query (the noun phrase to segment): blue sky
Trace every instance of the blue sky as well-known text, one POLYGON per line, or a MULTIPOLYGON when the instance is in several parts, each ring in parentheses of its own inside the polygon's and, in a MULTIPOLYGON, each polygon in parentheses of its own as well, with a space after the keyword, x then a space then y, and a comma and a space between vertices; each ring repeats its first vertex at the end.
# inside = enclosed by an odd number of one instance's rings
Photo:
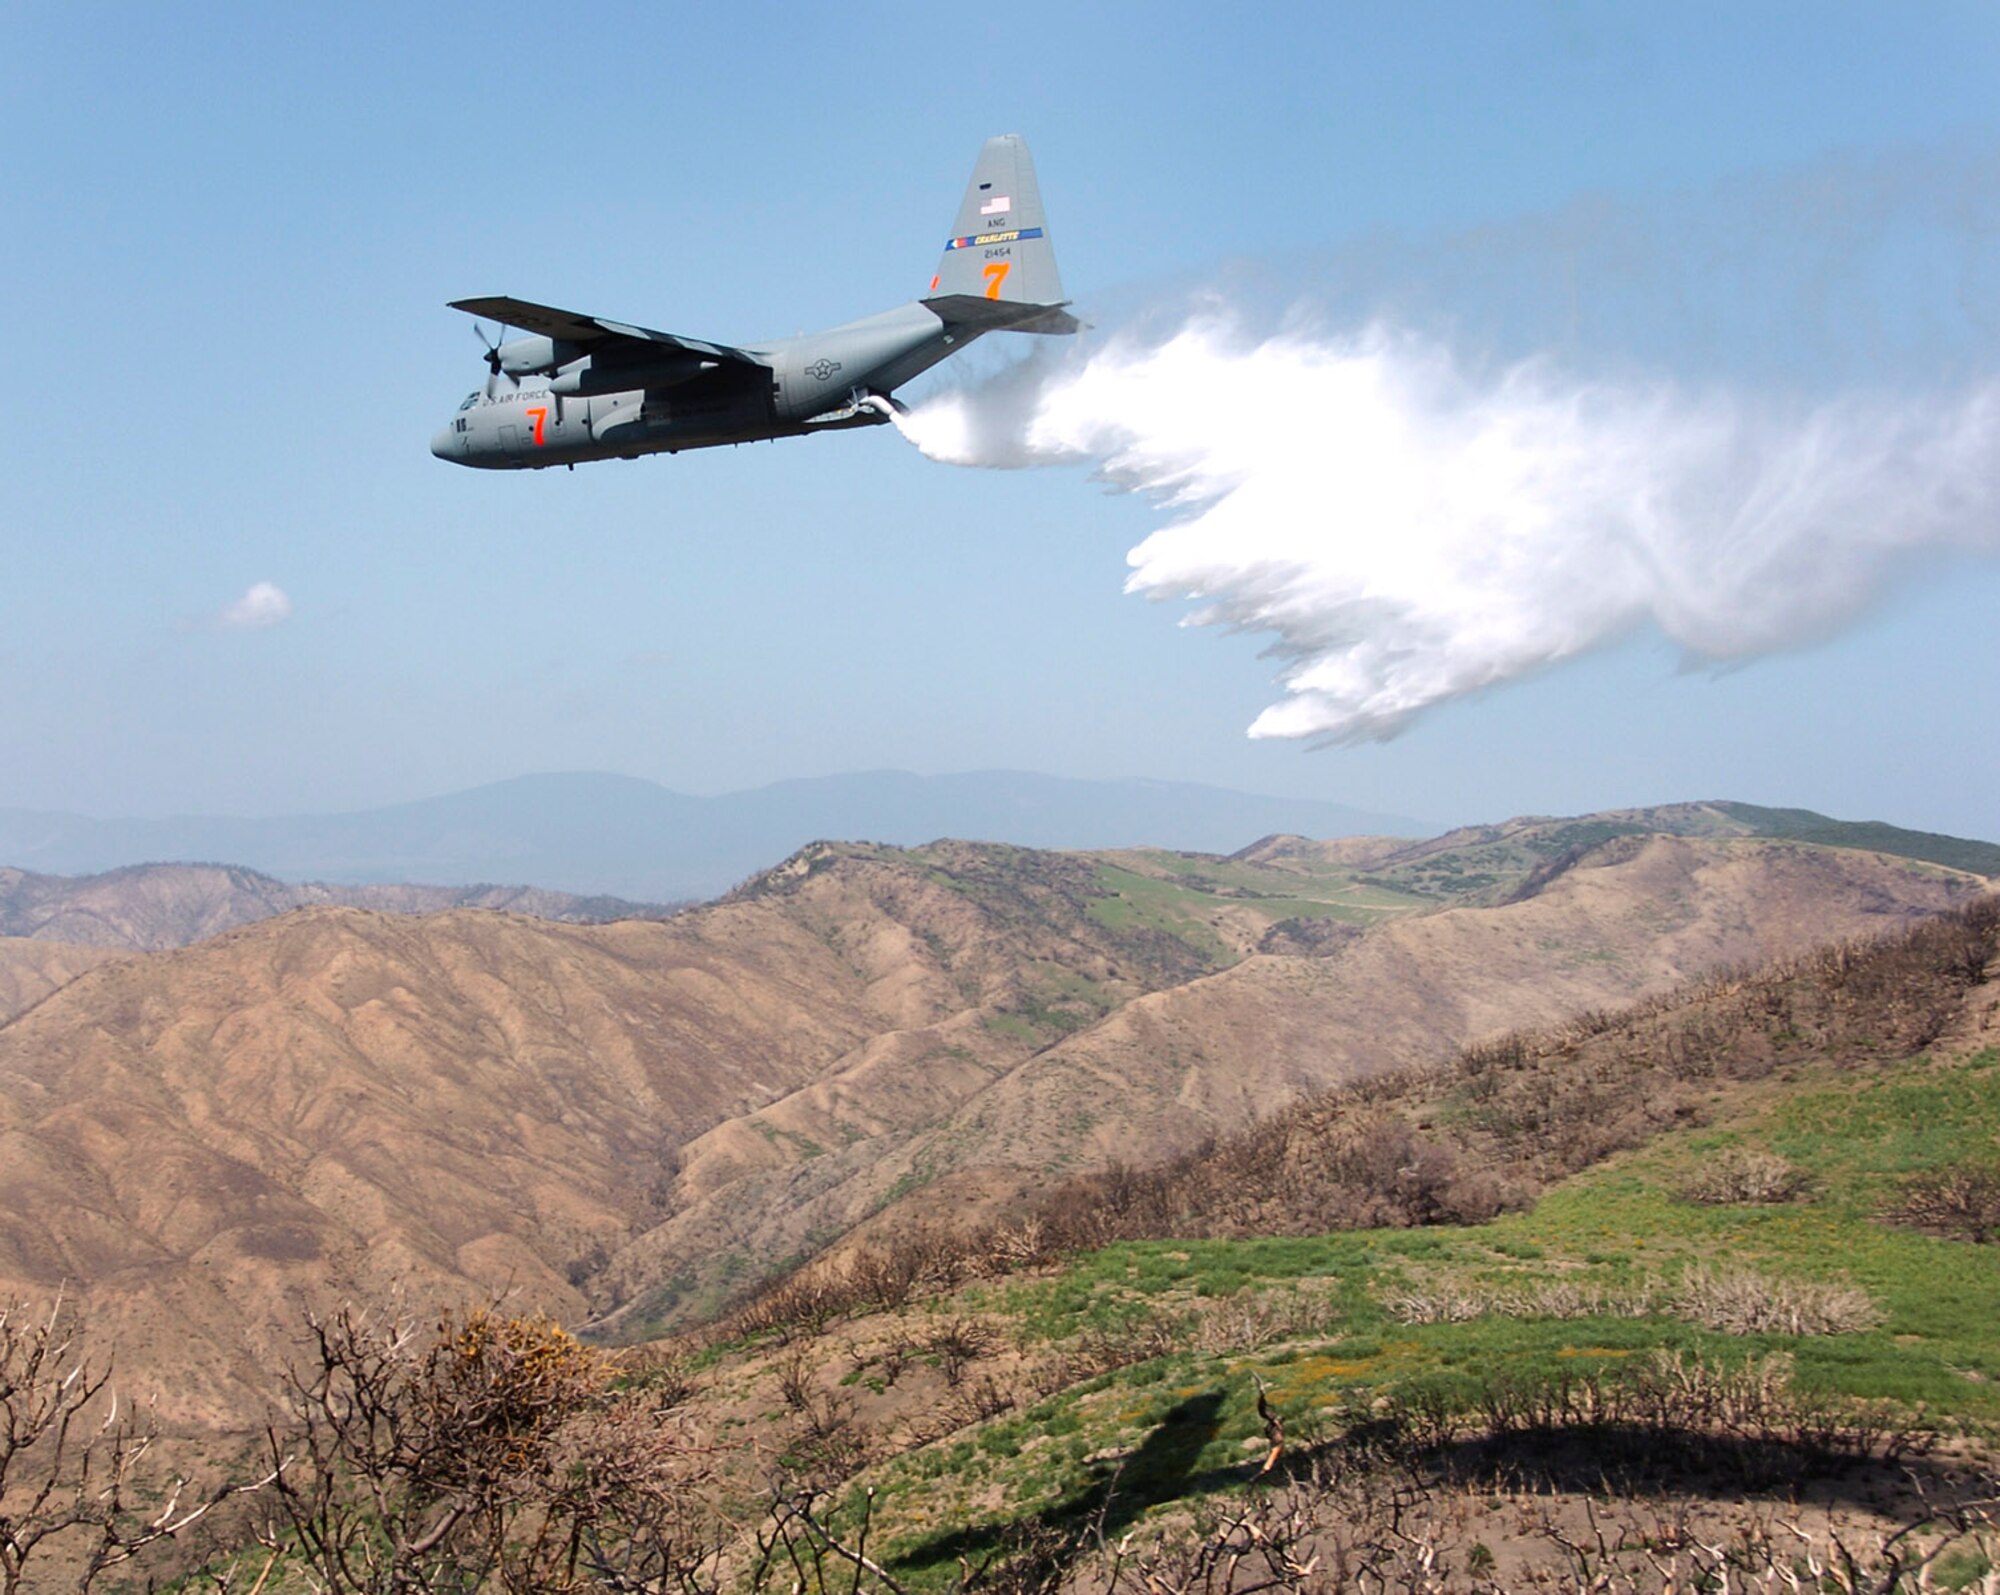
POLYGON ((987 474, 930 463, 890 430, 524 475, 464 472, 431 459, 427 439, 483 372, 469 324, 446 299, 503 292, 731 342, 831 324, 920 293, 981 139, 1018 130, 1032 142, 1068 290, 1100 320, 1217 282, 1276 313, 1304 301, 1335 317, 1393 305, 1486 352, 1823 397, 1856 386, 1942 387, 2000 374, 2000 11, 1989 5, 857 5, 830 7, 0 6, 0 222, 17 350, 0 404, 0 803, 111 814, 264 813, 371 806, 539 769, 614 769, 696 792, 881 766, 1192 779, 1453 821, 1718 795, 2000 836, 2000 758, 1988 701, 2000 673, 2000 560, 1967 552, 1909 567, 1856 625, 1811 647, 1716 673, 1648 634, 1441 708, 1389 743, 1318 751, 1243 735, 1275 691, 1260 637, 1177 627, 1175 608, 1123 595, 1126 553, 1160 518, 1072 468, 987 474), (219 618, 258 581, 289 596, 281 623, 233 629, 219 618))

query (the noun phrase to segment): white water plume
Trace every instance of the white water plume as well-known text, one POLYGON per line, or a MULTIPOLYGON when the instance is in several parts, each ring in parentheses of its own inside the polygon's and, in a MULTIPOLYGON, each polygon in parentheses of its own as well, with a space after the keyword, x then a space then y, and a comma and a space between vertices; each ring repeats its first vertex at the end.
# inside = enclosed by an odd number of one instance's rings
POLYGON ((1738 660, 1819 638, 1861 612, 1904 567, 1930 550, 2000 548, 2000 382, 1945 398, 1858 394, 1808 407, 1684 389, 1666 382, 1591 381, 1532 360, 1484 377, 1470 372, 1444 344, 1377 324, 1343 337, 1297 331, 1250 338, 1224 310, 1207 309, 1162 335, 1116 335, 1093 352, 1025 362, 978 386, 941 394, 898 422, 925 454, 950 463, 999 467, 1088 462, 1106 482, 1155 500, 1169 522, 1130 551, 1128 592, 1202 602, 1182 623, 1271 633, 1287 697, 1257 716, 1249 735, 1341 742, 1390 737, 1426 708, 1557 662, 1652 624, 1700 661, 1738 660))

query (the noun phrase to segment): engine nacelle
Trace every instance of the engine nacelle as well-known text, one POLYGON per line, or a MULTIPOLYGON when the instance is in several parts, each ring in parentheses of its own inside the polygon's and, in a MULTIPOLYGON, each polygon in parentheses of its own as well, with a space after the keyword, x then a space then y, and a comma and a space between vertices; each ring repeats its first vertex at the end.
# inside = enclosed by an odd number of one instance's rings
POLYGON ((577 359, 582 350, 578 345, 542 336, 531 336, 502 343, 497 350, 500 371, 516 378, 550 373, 577 359))
POLYGON ((587 355, 563 364, 548 387, 551 393, 564 396, 584 396, 642 389, 658 389, 682 383, 716 367, 717 362, 687 351, 663 350, 657 356, 609 360, 601 355, 587 355))

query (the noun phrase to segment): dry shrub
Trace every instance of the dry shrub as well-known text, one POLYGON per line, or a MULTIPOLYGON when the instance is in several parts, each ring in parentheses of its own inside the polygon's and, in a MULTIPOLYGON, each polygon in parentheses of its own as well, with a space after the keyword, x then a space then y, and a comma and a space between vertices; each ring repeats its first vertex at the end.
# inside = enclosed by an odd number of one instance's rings
POLYGON ((1184 1349, 1192 1335, 1189 1315, 1144 1310, 1108 1326, 1090 1328, 1073 1343, 1060 1349, 1057 1364, 1069 1384, 1125 1367, 1137 1365, 1184 1349))
POLYGON ((1285 1340, 1326 1333, 1338 1318, 1337 1309, 1324 1297, 1297 1290, 1243 1292, 1233 1297, 1201 1304, 1196 1310, 1192 1330, 1192 1343, 1205 1354, 1220 1356, 1243 1355, 1285 1340))
POLYGON ((1463 1323, 1487 1317, 1571 1319, 1593 1317, 1639 1317, 1660 1311, 1720 1332, 1740 1334, 1764 1333, 1797 1336, 1858 1332, 1880 1324, 1881 1313, 1867 1293, 1852 1285, 1768 1276, 1744 1269, 1717 1271, 1699 1266, 1666 1291, 1617 1291, 1561 1279, 1536 1281, 1522 1286, 1430 1279, 1399 1283, 1381 1293, 1383 1309, 1395 1320, 1410 1325, 1463 1323))
POLYGON ((107 1572, 130 1578, 133 1561, 186 1533, 229 1497, 260 1491, 273 1480, 225 1482, 203 1493, 169 1470, 155 1451, 158 1434, 150 1408, 117 1399, 108 1362, 92 1362, 84 1353, 84 1327, 73 1307, 59 1296, 52 1304, 0 1299, 0 1590, 9 1595, 40 1589, 91 1590, 107 1572))
POLYGON ((2000 1595, 2000 1571, 1992 1567, 1995 1517, 1992 1499, 1968 1498, 1938 1502, 1922 1519, 1862 1535, 1827 1526, 1808 1530, 1794 1514, 1755 1508, 1725 1530, 1700 1524, 1691 1502, 1605 1505, 1584 1499, 1583 1525, 1563 1521, 1554 1508, 1544 1507, 1531 1519, 1543 1540, 1559 1553, 1532 1583, 1605 1595, 1677 1595, 1684 1591, 1741 1591, 1745 1595, 1887 1595, 1901 1591, 1955 1590, 1970 1595, 2000 1595))
POLYGON ((1654 1303, 1645 1291, 1619 1291, 1566 1279, 1539 1280, 1508 1292, 1508 1316, 1564 1320, 1595 1317, 1643 1317, 1654 1311, 1654 1303))
POLYGON ((989 1373, 975 1380, 960 1382, 946 1399, 941 1409, 953 1430, 984 1422, 1014 1409, 1018 1402, 1017 1394, 989 1373))
POLYGON ((1548 1438, 1588 1430, 1624 1438, 1627 1452, 1641 1467, 1669 1471, 1730 1459, 1751 1470, 1767 1468, 1777 1452, 1892 1461, 1927 1451, 1937 1442, 1937 1430, 1921 1416, 1884 1403, 1845 1402, 1794 1387, 1792 1358, 1786 1352, 1738 1363, 1658 1350, 1651 1357, 1599 1367, 1505 1369, 1480 1376, 1415 1379, 1383 1399, 1380 1426, 1412 1453, 1446 1457, 1454 1475, 1466 1465, 1456 1451, 1474 1442, 1487 1449, 1471 1458, 1472 1472, 1522 1456, 1518 1448, 1493 1453, 1492 1442, 1533 1434, 1548 1438))
POLYGON ((915 1256, 905 1249, 869 1248, 856 1254, 850 1262, 848 1276, 853 1287, 864 1300, 879 1310, 894 1311, 906 1304, 919 1282, 915 1256))
POLYGON ((1381 1300, 1385 1311, 1399 1322, 1410 1325, 1451 1324, 1469 1322, 1494 1313, 1499 1299, 1494 1292, 1470 1286, 1425 1283, 1392 1288, 1382 1293, 1381 1300))
MULTIPOLYGON (((1060 1586, 1040 1585, 1040 1589, 1100 1589, 1107 1595, 1246 1595, 1249 1591, 1332 1592, 1350 1590, 1396 1590, 1425 1595, 1457 1587, 1451 1575, 1461 1537, 1459 1515, 1431 1487, 1406 1476, 1387 1474, 1348 1453, 1319 1452, 1282 1476, 1278 1485, 1233 1499, 1208 1499, 1154 1533, 1111 1539, 1093 1533, 1060 1586)), ((1037 1587, 1017 1577, 1014 1589, 1037 1587)))
POLYGON ((954 1433, 1014 1410, 1024 1400, 1066 1388, 1072 1367, 1066 1364, 1060 1377, 1051 1376, 1047 1368, 1031 1368, 1014 1376, 1013 1382, 1004 1384, 990 1372, 948 1388, 939 1399, 911 1416, 903 1434, 892 1443, 895 1450, 910 1451, 934 1444, 954 1433))
POLYGON ((641 1570, 660 1587, 680 1587, 713 1557, 713 1545, 695 1503, 713 1471, 706 1457, 643 1390, 615 1389, 610 1362, 545 1319, 508 1316, 488 1306, 421 1323, 349 1310, 308 1319, 309 1352, 290 1385, 291 1420, 273 1424, 266 1435, 278 1508, 316 1587, 340 1595, 478 1588, 518 1591, 563 1588, 581 1566, 611 1572, 641 1570))
POLYGON ((631 1348, 616 1355, 613 1364, 621 1388, 644 1393, 660 1410, 682 1407, 702 1389, 693 1358, 685 1348, 666 1343, 631 1348))
POLYGON ((1001 1275, 1043 1265, 1054 1260, 1057 1254, 1053 1248, 1047 1227, 1039 1216, 1031 1215, 1017 1224, 1001 1224, 985 1235, 985 1256, 981 1273, 1001 1275))
POLYGON ((1402 1284, 1381 1294, 1382 1306, 1392 1317, 1405 1324, 1465 1323, 1483 1317, 1573 1319, 1592 1317, 1640 1317, 1654 1311, 1654 1303, 1645 1292, 1622 1292, 1564 1279, 1548 1279, 1511 1287, 1436 1280, 1402 1284))
POLYGON ((1894 1221, 1977 1244, 1990 1242, 2000 1235, 2000 1164, 1982 1161, 1964 1161, 1907 1179, 1889 1215, 1894 1221))
POLYGON ((1724 1333, 1805 1336, 1858 1332, 1877 1326, 1883 1319, 1880 1310, 1867 1293, 1852 1285, 1763 1275, 1746 1269, 1716 1271, 1703 1266, 1690 1270, 1665 1300, 1669 1310, 1686 1321, 1724 1333))
POLYGON ((926 1349, 937 1358, 940 1371, 948 1388, 956 1389, 962 1382, 969 1364, 993 1353, 999 1345, 999 1337, 992 1327, 980 1320, 958 1314, 942 1324, 927 1338, 926 1349))
POLYGON ((782 1345, 820 1337, 835 1321, 866 1311, 898 1311, 919 1295, 948 1292, 970 1278, 1004 1274, 1052 1258, 1058 1249, 1043 1239, 1043 1225, 1033 1219, 1020 1224, 972 1229, 925 1223, 902 1229, 878 1244, 860 1247, 842 1258, 821 1256, 776 1280, 756 1285, 721 1322, 717 1331, 724 1336, 773 1337, 782 1345))
POLYGON ((775 1369, 779 1395, 787 1410, 796 1413, 805 1411, 810 1405, 817 1390, 816 1364, 804 1347, 798 1347, 779 1362, 775 1369))
POLYGON ((921 1350, 920 1342, 911 1334, 899 1329, 893 1334, 879 1357, 877 1365, 887 1386, 894 1386, 921 1350))
POLYGON ((873 1435, 859 1419, 855 1400, 844 1390, 822 1390, 817 1376, 818 1370, 804 1348, 796 1348, 775 1367, 780 1397, 791 1417, 779 1451, 782 1464, 792 1477, 822 1486, 850 1477, 873 1459, 873 1435))
POLYGON ((1716 1154, 1680 1186, 1679 1193, 1685 1200, 1704 1205, 1746 1204, 1777 1205, 1801 1199, 1811 1187, 1807 1176, 1779 1155, 1758 1148, 1731 1147, 1716 1154))
POLYGON ((745 1336, 773 1335, 781 1344, 789 1344, 795 1339, 814 1339, 822 1335, 836 1316, 853 1308, 860 1296, 845 1277, 834 1276, 823 1264, 811 1263, 755 1295, 724 1320, 724 1331, 745 1336))

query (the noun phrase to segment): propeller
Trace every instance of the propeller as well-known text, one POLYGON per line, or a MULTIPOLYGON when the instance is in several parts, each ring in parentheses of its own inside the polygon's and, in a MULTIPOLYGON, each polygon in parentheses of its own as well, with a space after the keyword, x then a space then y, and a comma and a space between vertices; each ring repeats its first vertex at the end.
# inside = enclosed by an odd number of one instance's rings
MULTIPOLYGON (((482 324, 475 321, 472 328, 484 351, 489 374, 485 387, 485 397, 493 399, 497 381, 503 373, 500 355, 500 339, 496 336, 489 338, 482 324)), ((511 386, 518 387, 518 380, 509 376, 511 386)))

